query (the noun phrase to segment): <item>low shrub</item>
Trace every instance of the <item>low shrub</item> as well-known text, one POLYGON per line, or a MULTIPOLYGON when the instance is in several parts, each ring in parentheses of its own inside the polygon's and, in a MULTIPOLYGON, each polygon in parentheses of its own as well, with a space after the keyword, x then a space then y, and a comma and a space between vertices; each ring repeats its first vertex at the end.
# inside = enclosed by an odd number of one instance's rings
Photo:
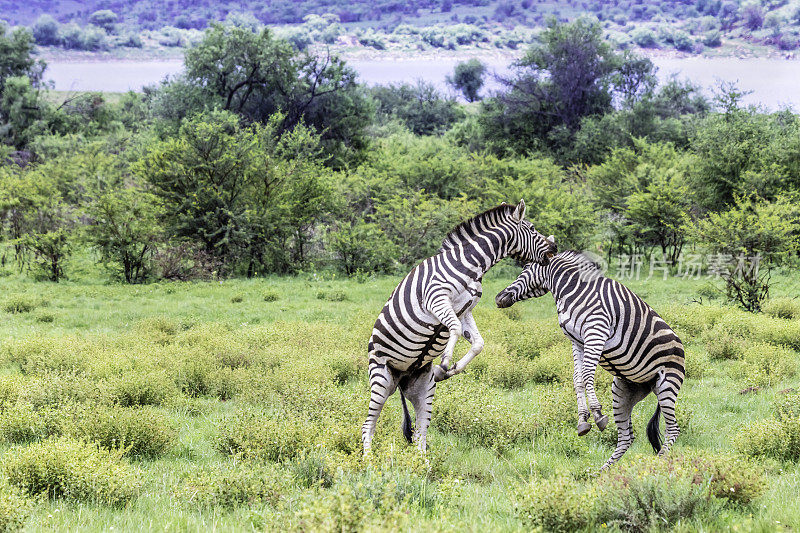
POLYGON ((10 484, 6 479, 2 478, 0 481, 0 532, 11 532, 21 530, 30 512, 32 506, 32 502, 22 494, 18 488, 10 484))
POLYGON ((145 406, 159 406, 178 395, 178 390, 174 382, 162 371, 155 370, 148 372, 126 372, 122 375, 110 381, 107 386, 107 393, 111 401, 122 407, 145 406))
POLYGON ((57 435, 62 433, 64 429, 64 422, 60 412, 48 407, 37 411, 29 403, 18 403, 3 409, 0 413, 0 440, 12 444, 22 444, 44 439, 52 435, 57 435))
POLYGON ((536 480, 524 486, 517 491, 515 508, 518 515, 527 529, 541 528, 547 531, 558 533, 570 533, 587 528, 592 522, 592 509, 594 502, 591 494, 573 479, 563 476, 559 476, 546 480, 536 480))
POLYGON ((34 321, 41 323, 53 323, 56 317, 54 313, 48 311, 38 310, 34 315, 34 321))
POLYGON ((518 322, 509 324, 504 331, 504 343, 509 353, 514 353, 520 357, 534 359, 540 355, 542 351, 560 342, 567 343, 563 334, 556 323, 548 322, 518 322))
POLYGON ((268 302, 272 302, 277 301, 281 298, 278 292, 274 290, 268 289, 270 290, 266 290, 263 294, 263 301, 268 302))
POLYGON ((775 418, 749 422, 741 428, 734 440, 735 448, 745 455, 752 457, 767 457, 787 461, 800 461, 800 410, 797 403, 800 398, 800 394, 795 393, 787 395, 777 400, 774 406, 775 418))
POLYGON ((531 380, 536 383, 546 383, 567 382, 571 383, 573 378, 573 365, 572 350, 570 346, 558 344, 543 350, 540 356, 533 361, 531 371, 531 380))
POLYGON ((800 318, 800 302, 796 299, 783 297, 785 298, 774 298, 770 299, 764 304, 763 309, 764 313, 775 318, 786 319, 796 319, 800 318))
POLYGON ((742 336, 731 333, 723 328, 714 328, 703 333, 703 336, 708 354, 712 360, 722 360, 741 359, 748 348, 748 343, 742 336))
POLYGON ((731 375, 743 385, 764 387, 773 385, 796 374, 798 365, 796 353, 786 348, 760 342, 751 344, 745 351, 741 360, 731 370, 731 375))
POLYGON ((348 296, 344 291, 338 290, 329 290, 327 291, 320 291, 316 294, 317 299, 330 301, 335 302, 340 302, 348 300, 348 296))
POLYGON ((168 418, 160 411, 153 407, 131 408, 112 406, 93 406, 80 413, 71 432, 77 437, 88 441, 92 441, 109 450, 119 450, 123 455, 141 457, 158 457, 167 452, 177 439, 177 431, 168 418))
POLYGON ((276 462, 291 459, 311 447, 313 439, 318 430, 306 420, 284 413, 271 413, 256 408, 243 410, 224 420, 219 426, 216 447, 221 453, 228 455, 238 455, 245 458, 266 460, 276 462))
POLYGON ((5 312, 13 314, 28 313, 40 307, 45 307, 50 304, 47 300, 34 296, 23 294, 15 294, 8 297, 3 303, 2 307, 5 312))
POLYGON ((231 303, 240 303, 244 301, 244 295, 240 293, 231 297, 231 303))
POLYGON ((33 496, 46 495, 51 498, 63 498, 74 501, 121 505, 135 498, 141 486, 139 473, 122 458, 120 452, 106 450, 98 446, 68 437, 52 437, 43 441, 7 452, 3 458, 3 468, 11 483, 33 496))
POLYGON ((268 504, 274 507, 291 486, 290 479, 283 470, 270 465, 260 465, 244 462, 238 462, 234 464, 225 464, 215 467, 206 467, 193 472, 184 482, 177 495, 179 499, 191 505, 211 509, 221 508, 228 509, 246 505, 259 505, 268 504))
POLYGON ((332 486, 334 479, 334 475, 330 466, 324 455, 316 452, 304 452, 293 459, 289 464, 289 469, 297 483, 304 488, 309 488, 316 485, 323 487, 328 487, 332 486))
POLYGON ((538 426, 534 422, 534 411, 526 406, 519 406, 481 383, 462 378, 460 381, 450 380, 446 387, 441 387, 437 390, 436 407, 434 411, 432 423, 434 427, 442 431, 464 437, 474 444, 491 448, 501 454, 516 443, 532 439, 538 426))

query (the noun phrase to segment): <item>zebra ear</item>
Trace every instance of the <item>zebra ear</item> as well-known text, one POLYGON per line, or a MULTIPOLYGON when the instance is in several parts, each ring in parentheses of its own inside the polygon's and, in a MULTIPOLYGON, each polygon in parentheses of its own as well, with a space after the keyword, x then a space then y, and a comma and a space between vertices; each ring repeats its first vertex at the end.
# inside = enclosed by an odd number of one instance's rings
POLYGON ((513 213, 513 217, 518 223, 524 219, 526 211, 526 207, 525 203, 522 198, 519 203, 516 207, 513 213))

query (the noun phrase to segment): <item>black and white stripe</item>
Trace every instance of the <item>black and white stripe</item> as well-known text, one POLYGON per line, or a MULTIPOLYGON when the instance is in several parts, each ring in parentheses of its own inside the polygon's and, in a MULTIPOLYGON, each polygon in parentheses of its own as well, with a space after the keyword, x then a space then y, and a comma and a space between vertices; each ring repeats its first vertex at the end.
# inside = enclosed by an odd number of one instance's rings
POLYGON ((677 397, 685 376, 684 350, 680 339, 652 308, 621 283, 603 276, 595 263, 580 253, 567 251, 555 256, 547 265, 529 264, 514 282, 496 296, 498 307, 507 307, 516 302, 551 292, 555 298, 560 326, 573 343, 574 381, 579 413, 578 433, 584 436, 589 430, 588 416, 591 409, 599 429, 603 430, 607 422, 595 392, 594 383, 596 368, 598 364, 614 375, 612 388, 614 419, 618 429, 617 448, 602 468, 606 468, 618 460, 632 444, 631 411, 634 406, 652 391, 657 396, 658 406, 647 427, 648 438, 659 456, 665 454, 680 434, 674 411, 677 397), (666 438, 662 447, 659 426, 660 412, 665 418, 666 438))
POLYGON ((482 294, 481 280, 486 271, 506 256, 511 256, 527 262, 544 262, 555 253, 555 248, 525 220, 525 204, 521 201, 518 206, 503 204, 487 211, 457 226, 446 238, 438 254, 421 262, 396 287, 377 319, 368 344, 369 359, 370 399, 368 416, 362 428, 362 437, 365 454, 369 452, 377 420, 387 398, 399 387, 404 410, 403 431, 411 442, 412 432, 405 397, 410 400, 416 412, 416 442, 423 452, 426 447, 426 436, 431 414, 431 406, 436 382, 462 372, 466 365, 483 349, 483 341, 471 313, 482 294), (450 369, 450 361, 456 342, 461 335, 471 343, 470 351, 450 369), (432 361, 442 356, 441 365, 433 366, 432 361))

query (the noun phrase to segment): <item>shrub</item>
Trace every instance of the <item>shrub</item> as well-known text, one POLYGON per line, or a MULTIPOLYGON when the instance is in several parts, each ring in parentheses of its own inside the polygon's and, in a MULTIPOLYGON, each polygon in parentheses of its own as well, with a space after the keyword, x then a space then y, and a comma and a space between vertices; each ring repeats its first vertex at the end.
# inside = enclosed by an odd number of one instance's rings
POLYGON ((800 393, 794 393, 784 394, 775 402, 774 409, 775 415, 778 420, 784 421, 800 417, 800 393))
POLYGON ((731 333, 723 328, 715 328, 705 333, 707 351, 712 360, 722 360, 741 359, 748 349, 749 345, 745 339, 738 335, 731 333))
POLYGON ((783 319, 796 319, 800 318, 800 301, 792 298, 772 298, 767 301, 763 307, 764 313, 773 317, 783 319))
POLYGON ((148 405, 157 406, 163 405, 167 400, 175 397, 179 394, 175 383, 162 371, 156 371, 147 372, 127 372, 108 383, 108 394, 111 401, 122 407, 144 406, 148 405))
POLYGON ((177 437, 177 432, 173 425, 164 414, 152 407, 132 408, 94 406, 85 410, 79 417, 72 432, 79 438, 95 442, 104 448, 111 450, 119 450, 124 456, 155 457, 165 454, 174 443, 177 437))
POLYGON ((17 487, 9 484, 5 478, 0 479, 0 532, 11 532, 21 530, 32 506, 30 501, 21 493, 17 487))
POLYGON ((540 355, 542 351, 559 342, 566 342, 558 325, 551 322, 519 322, 511 324, 504 329, 504 344, 509 352, 528 359, 534 359, 540 355))
POLYGON ((800 417, 781 420, 764 420, 750 422, 741 428, 739 433, 734 440, 734 444, 737 450, 750 457, 768 457, 780 460, 791 461, 796 461, 800 459, 800 417))
POLYGON ((658 44, 657 39, 655 35, 652 31, 643 28, 637 30, 632 34, 632 38, 635 44, 643 48, 655 48, 658 44))
POLYGON ((211 509, 220 508, 229 509, 244 505, 258 505, 267 504, 275 506, 290 486, 290 481, 285 472, 270 465, 259 465, 243 462, 238 462, 232 465, 226 464, 211 468, 207 467, 192 473, 178 491, 179 498, 192 505, 211 509))
POLYGON ((338 290, 331 290, 329 291, 319 291, 317 294, 317 299, 330 301, 335 302, 340 302, 348 300, 348 296, 344 291, 338 290))
POLYGON ((434 411, 432 423, 437 429, 463 437, 475 444, 492 448, 501 453, 510 448, 513 444, 532 439, 537 427, 534 420, 535 413, 526 406, 522 413, 516 404, 506 399, 490 388, 465 378, 455 382, 449 382, 447 386, 439 388, 436 399, 437 407, 434 411))
POLYGON ((47 407, 41 410, 36 410, 28 403, 18 403, 0 411, 0 440, 13 444, 21 444, 44 439, 50 436, 62 433, 63 425, 59 412, 47 407))
POLYGON ((3 467, 11 483, 31 495, 46 495, 52 498, 61 498, 81 502, 93 502, 119 506, 133 499, 137 494, 141 485, 138 472, 122 459, 119 452, 105 450, 94 444, 90 444, 68 437, 52 437, 46 440, 7 452, 3 459, 3 467))
POLYGON ((46 300, 28 295, 22 294, 8 296, 3 305, 3 310, 8 313, 14 314, 23 313, 28 313, 39 307, 43 307, 49 305, 46 300))
POLYGON ((221 453, 228 455, 240 455, 245 458, 261 459, 275 462, 293 458, 311 446, 313 437, 318 430, 304 419, 291 416, 286 413, 275 414, 256 409, 241 411, 223 421, 219 426, 216 447, 221 453))
POLYGON ((263 295, 263 301, 268 302, 272 302, 276 301, 280 299, 280 296, 278 292, 274 290, 266 290, 263 295))
POLYGON ((525 526, 530 529, 540 527, 547 531, 562 533, 569 533, 586 528, 590 525, 592 518, 591 514, 593 502, 591 496, 572 479, 564 476, 560 476, 547 480, 536 480, 524 486, 517 494, 516 511, 525 526))
POLYGON ((231 303, 240 303, 244 301, 244 295, 240 293, 235 295, 231 298, 231 303))
POLYGON ((706 46, 714 48, 721 46, 721 33, 717 30, 710 30, 703 35, 702 43, 706 46))
POLYGON ((748 386, 769 386, 795 375, 797 368, 797 354, 789 349, 764 343, 758 342, 750 345, 745 351, 741 361, 732 368, 732 376, 748 386))
POLYGON ((41 323, 51 323, 55 321, 55 316, 52 312, 46 311, 40 311, 34 314, 34 321, 41 323))
POLYGON ((324 487, 328 487, 333 486, 334 476, 329 465, 324 456, 318 453, 310 452, 304 452, 293 459, 289 466, 290 471, 298 484, 303 487, 308 488, 312 486, 317 485, 324 487))

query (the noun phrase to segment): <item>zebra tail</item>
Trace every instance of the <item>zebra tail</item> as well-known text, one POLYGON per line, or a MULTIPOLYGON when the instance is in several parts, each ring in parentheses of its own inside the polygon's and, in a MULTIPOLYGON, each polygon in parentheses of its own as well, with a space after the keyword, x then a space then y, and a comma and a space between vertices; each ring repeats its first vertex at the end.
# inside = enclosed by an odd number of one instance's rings
POLYGON ((660 418, 661 410, 660 405, 657 405, 656 411, 650 420, 647 426, 647 437, 653 448, 655 453, 658 453, 661 449, 662 445, 662 441, 660 429, 660 418))
POLYGON ((403 418, 401 426, 402 431, 405 438, 410 443, 412 442, 413 430, 413 426, 407 406, 405 397, 401 389, 400 394, 401 402, 403 409, 403 418))

